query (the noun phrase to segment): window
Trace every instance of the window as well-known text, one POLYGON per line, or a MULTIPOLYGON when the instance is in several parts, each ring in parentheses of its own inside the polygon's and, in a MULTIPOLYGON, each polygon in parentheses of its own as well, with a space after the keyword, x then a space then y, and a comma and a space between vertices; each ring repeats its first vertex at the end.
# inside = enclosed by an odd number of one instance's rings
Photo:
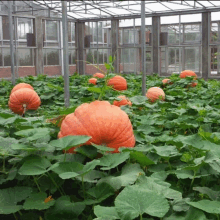
POLYGON ((33 49, 18 49, 18 65, 21 66, 33 66, 33 55, 34 57, 33 49))
POLYGON ((57 49, 44 49, 44 65, 59 65, 59 50, 57 49))
POLYGON ((3 36, 3 40, 10 40, 9 31, 9 20, 7 16, 2 16, 2 24, 3 36))
POLYGON ((17 25, 18 39, 21 40, 26 40, 26 34, 29 33, 33 33, 33 21, 32 19, 24 18, 18 18, 18 27, 17 25))
POLYGON ((46 20, 45 24, 46 22, 45 30, 46 28, 46 41, 58 41, 58 21, 52 21, 46 20))
POLYGON ((193 42, 202 40, 200 38, 201 29, 200 31, 200 25, 196 24, 193 24, 189 25, 184 25, 184 41, 187 42, 193 42))

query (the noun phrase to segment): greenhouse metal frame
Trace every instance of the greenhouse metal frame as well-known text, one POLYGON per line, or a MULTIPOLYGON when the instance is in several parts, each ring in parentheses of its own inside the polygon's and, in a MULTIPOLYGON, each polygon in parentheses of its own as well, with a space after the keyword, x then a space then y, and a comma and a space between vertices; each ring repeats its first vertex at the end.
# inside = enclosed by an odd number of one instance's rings
POLYGON ((65 85, 65 105, 69 107, 69 79, 70 71, 76 71, 80 74, 88 74, 96 70, 93 66, 85 63, 87 58, 93 56, 93 62, 97 59, 97 65, 104 70, 104 65, 98 65, 108 61, 107 57, 110 55, 115 56, 114 68, 116 73, 125 72, 125 65, 130 70, 132 57, 136 58, 133 62, 132 70, 136 73, 142 73, 142 94, 145 95, 146 91, 146 74, 158 73, 162 76, 169 75, 171 70, 180 73, 184 68, 194 66, 200 77, 206 79, 211 78, 220 79, 220 61, 218 53, 220 50, 220 20, 211 21, 211 13, 220 13, 220 1, 166 1, 162 0, 142 1, 126 1, 112 0, 108 1, 88 0, 81 1, 0 1, 0 12, 1 22, 0 26, 1 48, 0 73, 0 78, 7 78, 6 72, 11 72, 11 80, 14 85, 16 78, 26 73, 18 74, 21 68, 20 63, 25 63, 27 71, 33 71, 32 75, 45 74, 55 72, 59 75, 63 74, 65 85), (199 14, 201 17, 201 21, 187 22, 181 20, 181 16, 190 15, 195 16, 199 14), (178 17, 178 22, 162 24, 161 17, 178 17), (25 34, 30 34, 34 41, 33 45, 28 45, 24 38, 25 34), (19 57, 25 49, 29 51, 29 64, 26 60, 26 55, 23 60, 19 57), (31 19, 31 27, 27 32, 28 26, 22 20, 22 18, 31 19), (133 25, 119 26, 123 19, 127 19, 133 25), (124 32, 129 28, 131 29, 130 33, 126 39, 124 32), (147 18, 151 19, 151 24, 146 24, 147 18), (10 70, 4 66, 10 62, 10 70), (52 33, 54 29, 57 34, 57 39, 52 33), (99 43, 99 33, 103 42, 99 43), (187 53, 192 55, 188 57, 192 60, 187 60, 187 53), (140 24, 136 25, 137 19, 140 19, 140 24), (174 26, 174 32, 168 32, 174 26), (111 23, 110 28, 107 24, 107 21, 111 23), (101 22, 106 22, 104 28, 101 22), (10 47, 10 55, 5 56, 9 51, 10 47), (122 59, 128 63, 121 62, 122 59), (172 60, 171 65, 168 59, 172 60), (139 58, 139 63, 135 61, 139 58), (53 70, 49 67, 53 65, 53 70), (49 27, 51 31, 49 34, 49 27), (86 35, 86 28, 88 32, 86 35))

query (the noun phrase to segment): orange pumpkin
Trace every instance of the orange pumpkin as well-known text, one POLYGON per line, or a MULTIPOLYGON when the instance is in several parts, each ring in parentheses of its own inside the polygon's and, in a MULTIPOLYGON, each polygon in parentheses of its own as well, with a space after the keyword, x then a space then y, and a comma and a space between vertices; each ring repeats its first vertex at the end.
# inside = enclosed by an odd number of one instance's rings
POLYGON ((161 97, 162 97, 162 100, 165 100, 165 94, 163 90, 161 88, 157 87, 153 87, 149 89, 148 90, 146 94, 146 97, 152 102, 154 102, 161 97))
POLYGON ((125 97, 127 96, 119 96, 116 98, 122 99, 119 101, 115 100, 113 103, 113 105, 115 105, 119 107, 125 105, 130 105, 131 107, 132 104, 130 100, 125 97))
POLYGON ((109 80, 107 85, 109 86, 113 86, 113 89, 120 91, 125 90, 127 90, 127 82, 125 78, 121 76, 117 75, 110 79, 109 80))
POLYGON ((34 90, 34 89, 30 84, 24 83, 20 83, 16 85, 15 85, 11 91, 11 94, 17 90, 23 88, 28 88, 34 90))
POLYGON ((197 78, 197 77, 196 73, 190 70, 185 70, 180 73, 180 78, 185 78, 189 76, 190 77, 191 76, 195 76, 194 79, 195 81, 197 78))
MULTIPOLYGON (((118 107, 110 104, 108 101, 101 101, 97 100, 89 104, 85 103, 76 108, 74 113, 72 113, 66 116, 61 125, 60 131, 58 134, 58 138, 60 138, 71 135, 86 135, 91 136, 91 139, 84 144, 89 146, 92 143, 99 145, 105 145, 110 148, 114 149, 113 153, 119 153, 118 148, 123 146, 124 147, 133 148, 135 145, 135 137, 134 137, 132 125, 127 114, 118 107)), ((69 153, 74 153, 75 146, 67 151, 69 153)))
POLYGON ((11 94, 9 98, 9 104, 8 102, 9 107, 13 112, 21 115, 25 113, 26 110, 36 110, 40 106, 41 102, 40 98, 37 93, 33 90, 29 88, 21 88, 11 94))
POLYGON ((173 83, 169 81, 171 80, 167 78, 162 80, 163 85, 168 84, 173 84, 173 83))
POLYGON ((100 73, 96 73, 92 76, 95 77, 100 78, 104 78, 106 76, 104 74, 100 73))
POLYGON ((90 78, 89 81, 89 83, 91 83, 95 85, 96 85, 97 81, 97 79, 95 78, 90 78))

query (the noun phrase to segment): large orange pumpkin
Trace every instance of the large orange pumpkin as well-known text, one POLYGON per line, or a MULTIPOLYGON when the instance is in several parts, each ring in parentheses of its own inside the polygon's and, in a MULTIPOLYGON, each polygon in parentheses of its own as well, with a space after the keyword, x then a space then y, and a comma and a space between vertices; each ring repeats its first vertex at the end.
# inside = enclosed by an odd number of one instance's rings
POLYGON ((116 97, 122 100, 118 101, 116 99, 113 103, 113 105, 115 105, 119 107, 125 105, 130 105, 131 107, 132 104, 130 100, 125 97, 127 96, 122 96, 124 95, 116 97))
MULTIPOLYGON (((89 104, 85 103, 76 108, 74 113, 72 113, 66 116, 61 125, 60 133, 59 131, 58 135, 58 139, 70 135, 87 135, 93 137, 84 144, 89 146, 92 143, 99 145, 105 145, 110 148, 114 149, 113 153, 118 153, 118 147, 124 147, 133 148, 135 145, 135 137, 134 137, 132 125, 127 114, 118 107, 110 104, 108 101, 101 101, 97 100, 89 104)), ((67 151, 69 153, 74 153, 75 146, 67 151)))
POLYGON ((97 81, 97 79, 95 78, 90 78, 89 81, 89 83, 96 85, 97 81))
POLYGON ((37 93, 33 90, 29 88, 22 88, 12 93, 9 98, 9 102, 8 104, 10 109, 15 113, 22 115, 27 110, 35 110, 40 106, 41 102, 40 98, 37 93))
POLYGON ((190 77, 191 76, 195 76, 194 79, 195 81, 197 78, 197 74, 194 72, 190 70, 185 70, 180 73, 180 78, 185 78, 189 76, 190 77))
POLYGON ((161 88, 157 87, 153 87, 149 89, 148 88, 146 95, 147 98, 152 102, 154 102, 161 97, 162 97, 162 100, 165 100, 165 94, 163 90, 161 88))
POLYGON ((122 90, 127 90, 127 82, 125 78, 121 76, 117 75, 110 79, 109 80, 107 85, 109 86, 113 86, 113 89, 121 91, 122 90))
POLYGON ((104 78, 106 76, 104 74, 100 73, 96 73, 92 76, 95 77, 100 78, 104 78))
POLYGON ((17 90, 23 88, 28 88, 34 90, 34 89, 30 84, 24 83, 20 83, 16 85, 15 85, 11 91, 11 94, 17 90))

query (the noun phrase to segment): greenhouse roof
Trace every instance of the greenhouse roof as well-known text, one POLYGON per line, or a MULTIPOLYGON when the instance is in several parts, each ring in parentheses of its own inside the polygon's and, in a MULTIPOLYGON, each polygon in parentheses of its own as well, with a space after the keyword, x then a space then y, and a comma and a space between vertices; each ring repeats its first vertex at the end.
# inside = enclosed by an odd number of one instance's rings
MULTIPOLYGON (((88 21, 107 20, 114 18, 118 19, 141 18, 141 1, 136 0, 134 1, 110 0, 82 0, 80 1, 67 1, 67 13, 69 19, 84 21, 88 21)), ((207 0, 199 1, 200 0, 188 1, 183 0, 181 1, 159 0, 145 0, 145 17, 150 17, 158 15, 161 16, 165 16, 187 14, 192 14, 199 13, 207 11, 216 12, 220 12, 220 1, 211 1, 207 0)), ((56 1, 52 0, 48 1, 40 1, 37 0, 33 1, 13 1, 13 4, 23 4, 21 7, 23 12, 25 10, 30 12, 32 11, 32 15, 36 14, 33 11, 40 11, 44 10, 49 11, 48 16, 53 17, 55 13, 57 17, 61 17, 62 13, 62 1, 56 1)), ((0 5, 1 4, 7 5, 7 1, 1 1, 0 5)), ((13 11, 18 14, 21 10, 21 9, 13 11)))
MULTIPOLYGON (((141 16, 141 1, 135 0, 137 1, 108 0, 110 1, 102 0, 82 0, 80 1, 67 1, 67 9, 68 15, 77 20, 103 19, 118 18, 133 18, 141 16)), ((180 1, 158 0, 145 0, 145 15, 150 17, 157 15, 166 16, 164 15, 185 14, 199 13, 201 12, 210 10, 211 11, 220 11, 220 1, 208 1, 210 0, 202 1, 186 1, 184 0, 180 1)), ((61 1, 33 1, 34 3, 50 9, 61 13, 62 9, 61 1)))

